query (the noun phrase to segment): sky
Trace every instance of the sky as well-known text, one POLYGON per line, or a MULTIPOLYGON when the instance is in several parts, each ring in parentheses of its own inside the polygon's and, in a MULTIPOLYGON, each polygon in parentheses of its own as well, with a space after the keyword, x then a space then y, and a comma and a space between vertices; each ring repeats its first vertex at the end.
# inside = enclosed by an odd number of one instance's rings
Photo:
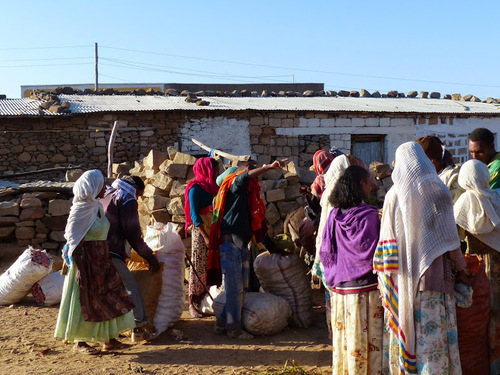
POLYGON ((362 90, 386 92, 392 90, 407 93, 413 90, 430 92, 472 94, 484 100, 488 97, 500 98, 500 76, 497 72, 500 53, 497 27, 500 2, 494 1, 364 1, 298 1, 224 0, 202 1, 119 1, 111 0, 72 2, 2 1, 0 20, 2 35, 0 42, 0 93, 12 98, 21 97, 20 85, 94 83, 94 44, 98 43, 99 83, 231 83, 312 82, 325 84, 325 90, 362 90))

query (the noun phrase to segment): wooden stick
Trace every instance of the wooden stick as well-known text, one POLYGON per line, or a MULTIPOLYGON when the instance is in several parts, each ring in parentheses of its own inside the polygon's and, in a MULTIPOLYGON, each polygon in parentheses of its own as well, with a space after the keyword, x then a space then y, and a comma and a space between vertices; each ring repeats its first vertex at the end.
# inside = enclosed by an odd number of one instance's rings
POLYGON ((108 145, 108 160, 107 177, 112 179, 113 152, 113 149, 118 129, 118 127, 122 126, 126 126, 128 123, 128 121, 124 121, 123 120, 119 121, 115 121, 114 124, 110 137, 108 145))
MULTIPOLYGON (((214 149, 214 153, 224 158, 228 159, 232 161, 247 161, 250 159, 250 155, 233 155, 220 150, 214 149)), ((191 141, 201 148, 209 152, 213 149, 205 145, 201 142, 191 137, 191 141)))

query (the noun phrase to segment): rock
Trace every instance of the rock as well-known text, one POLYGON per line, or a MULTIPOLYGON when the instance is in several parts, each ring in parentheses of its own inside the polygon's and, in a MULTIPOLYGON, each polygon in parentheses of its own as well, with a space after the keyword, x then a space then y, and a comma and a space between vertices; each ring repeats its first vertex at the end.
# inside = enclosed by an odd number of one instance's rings
POLYGON ((397 98, 398 96, 398 91, 394 90, 392 90, 387 92, 387 97, 392 98, 397 98))
POLYGON ((422 98, 427 98, 429 93, 426 91, 420 91, 419 97, 422 98))
POLYGON ((278 209, 274 203, 269 203, 267 206, 265 214, 267 222, 272 225, 276 223, 281 218, 280 213, 278 209))
POLYGON ((434 99, 438 99, 442 96, 441 95, 439 92, 431 92, 430 94, 430 98, 434 99))
POLYGON ((233 90, 230 95, 230 96, 235 97, 241 97, 241 92, 238 90, 233 90))
POLYGON ((65 177, 65 181, 72 182, 76 182, 81 176, 85 171, 82 169, 74 169, 66 171, 65 177))
POLYGON ((156 210, 163 209, 167 207, 171 200, 170 198, 157 195, 149 197, 145 205, 150 212, 152 212, 156 210))
POLYGON ((168 173, 168 170, 169 166, 174 162, 171 160, 165 160, 159 167, 159 171, 166 173, 168 173))
POLYGON ((294 185, 288 186, 284 188, 285 192, 285 200, 289 201, 291 200, 295 200, 300 197, 301 197, 300 190, 300 184, 296 184, 294 185))
POLYGON ((279 201, 281 202, 277 202, 278 209, 280 213, 282 219, 284 219, 289 213, 293 211, 299 207, 299 204, 295 201, 279 201))
POLYGON ((338 96, 344 97, 348 97, 349 95, 349 91, 343 90, 339 90, 337 94, 338 94, 338 96))
POLYGON ((19 217, 20 221, 31 220, 39 219, 40 218, 44 217, 45 213, 45 210, 41 207, 37 207, 35 208, 31 208, 23 209, 20 214, 19 217))
POLYGON ((284 221, 282 220, 280 220, 277 222, 272 226, 274 235, 275 236, 279 234, 283 234, 284 232, 284 221))
POLYGON ((184 214, 180 215, 172 215, 171 221, 177 223, 185 223, 185 218, 184 214))
POLYGON ((469 94, 462 97, 463 102, 464 101, 471 101, 471 100, 473 96, 472 94, 469 94))
POLYGON ((0 238, 6 238, 13 234, 16 228, 15 226, 10 226, 8 227, 0 227, 0 238))
POLYGON ((316 174, 313 169, 313 171, 305 169, 299 169, 298 171, 300 178, 300 182, 307 185, 311 185, 315 179, 316 178, 316 174))
POLYGON ((170 196, 171 198, 178 197, 184 197, 184 192, 187 185, 188 184, 183 184, 176 180, 174 180, 170 191, 170 196))
POLYGON ((274 189, 275 183, 275 181, 273 180, 263 180, 259 182, 259 184, 261 188, 261 192, 266 192, 269 190, 270 190, 274 189))
POLYGON ((304 91, 302 95, 305 97, 314 97, 315 95, 314 91, 312 90, 308 90, 304 91))
POLYGON ((475 96, 472 96, 471 101, 474 102, 481 102, 481 99, 475 96))
POLYGON ((42 203, 40 199, 32 197, 26 197, 21 200, 20 207, 24 209, 27 208, 29 208, 42 207, 42 203))
POLYGON ((180 152, 179 151, 179 147, 175 146, 168 146, 167 148, 167 152, 169 156, 170 160, 174 160, 176 153, 180 152))
POLYGON ((371 96, 370 92, 364 89, 361 89, 361 97, 371 97, 371 96))
POLYGON ((32 227, 17 227, 15 230, 15 235, 16 239, 21 240, 27 239, 31 239, 35 237, 35 229, 32 227))
POLYGON ((285 190, 283 189, 274 189, 266 192, 265 196, 268 203, 270 203, 278 201, 285 200, 285 190))
POLYGON ((15 224, 17 228, 18 227, 34 227, 35 225, 35 221, 31 220, 26 220, 28 221, 20 221, 15 224))
POLYGON ((179 178, 186 179, 188 169, 188 165, 186 164, 180 164, 173 162, 168 166, 167 174, 172 178, 179 178))
POLYGON ((360 95, 361 94, 357 91, 355 90, 351 90, 353 91, 350 91, 349 96, 352 97, 359 97, 360 95))
POLYGON ((451 98, 452 98, 450 94, 446 94, 442 97, 444 98, 442 99, 451 100, 451 98))
MULTIPOLYGON (((44 224, 42 225, 50 230, 59 231, 64 231, 67 221, 68 215, 63 215, 65 216, 46 216, 40 219, 40 221, 44 224)), ((41 226, 37 225, 37 228, 41 226)))
POLYGON ((207 101, 201 99, 197 99, 199 100, 196 100, 196 105, 199 106, 207 106, 211 104, 209 103, 211 102, 207 101))
POLYGON ((408 91, 407 97, 412 98, 416 98, 418 94, 417 91, 410 91, 409 93, 408 91))
POLYGON ((169 159, 168 154, 165 153, 157 150, 152 149, 146 157, 144 158, 143 163, 144 167, 151 169, 155 169, 157 172, 159 169, 159 167, 164 161, 169 159))
POLYGON ((183 201, 181 197, 176 197, 172 199, 171 200, 168 205, 167 210, 170 215, 184 215, 184 206, 183 201))
POLYGON ((453 93, 455 94, 451 94, 451 99, 454 100, 458 101, 462 100, 462 97, 460 93, 453 93))
POLYGON ((486 103, 490 104, 494 103, 495 104, 499 102, 495 99, 491 97, 489 97, 486 99, 486 103))
POLYGON ((381 180, 387 176, 391 176, 392 172, 392 169, 391 169, 389 164, 381 163, 383 162, 374 161, 370 164, 369 168, 370 170, 377 179, 381 180))
POLYGON ((329 90, 326 92, 327 96, 329 96, 333 97, 337 96, 337 92, 333 90, 329 90))
POLYGON ((64 236, 64 231, 51 231, 49 235, 49 239, 53 241, 60 242, 64 243, 66 240, 64 236))
POLYGON ((371 96, 374 98, 380 98, 381 96, 380 92, 378 91, 374 91, 371 96))
POLYGON ((167 175, 161 172, 157 173, 157 175, 156 173, 150 181, 151 184, 156 187, 164 191, 169 193, 173 183, 173 179, 171 178, 167 175))
POLYGON ((194 165, 196 163, 197 159, 196 157, 191 155, 179 152, 176 152, 173 161, 174 163, 190 165, 194 165))
POLYGON ((129 170, 130 170, 130 166, 128 162, 125 162, 121 163, 113 163, 112 168, 113 177, 114 176, 117 178, 124 177, 122 176, 127 175, 129 170))
POLYGON ((170 96, 179 96, 179 92, 177 90, 170 88, 165 90, 165 95, 170 96))
POLYGON ((67 215, 69 214, 72 203, 70 200, 56 199, 49 201, 48 212, 51 216, 62 216, 67 215))
POLYGON ((20 204, 15 201, 2 201, 4 202, 0 202, 0 217, 5 216, 19 216, 19 205, 20 204))
POLYGON ((169 192, 167 192, 152 185, 151 184, 147 184, 145 187, 144 194, 143 192, 144 197, 151 197, 157 195, 168 197, 169 196, 169 192))
POLYGON ((50 158, 50 161, 54 163, 64 163, 68 160, 67 159, 64 155, 60 154, 56 154, 50 158))
POLYGON ((398 92, 398 93, 397 97, 400 98, 405 98, 405 94, 402 92, 398 92))
POLYGON ((155 221, 161 223, 166 224, 171 221, 172 221, 172 217, 168 212, 166 208, 162 208, 164 209, 158 209, 151 212, 151 217, 154 218, 155 221))
POLYGON ((264 180, 277 180, 283 177, 283 170, 281 169, 272 169, 267 171, 262 175, 264 180))
POLYGON ((22 152, 17 159, 19 162, 23 163, 27 163, 31 161, 31 155, 27 152, 22 152))
POLYGON ((381 179, 382 186, 383 185, 386 189, 388 189, 393 186, 393 182, 391 176, 387 176, 381 179))
POLYGON ((263 90, 260 96, 263 97, 269 97, 269 94, 267 90, 263 90))
POLYGON ((19 222, 19 220, 18 216, 1 216, 0 219, 0 227, 10 226, 18 222, 19 222))

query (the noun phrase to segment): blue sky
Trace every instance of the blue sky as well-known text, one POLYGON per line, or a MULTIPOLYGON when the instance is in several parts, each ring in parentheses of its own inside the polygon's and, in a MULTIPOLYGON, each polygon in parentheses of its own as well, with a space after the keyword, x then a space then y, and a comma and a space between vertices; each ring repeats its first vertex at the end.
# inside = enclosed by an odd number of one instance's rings
POLYGON ((94 42, 99 44, 99 82, 106 83, 149 82, 153 83, 190 82, 210 83, 269 82, 292 82, 292 75, 296 82, 322 82, 327 90, 353 89, 385 92, 395 90, 406 93, 411 90, 447 93, 473 94, 483 99, 490 97, 500 98, 500 79, 497 69, 500 58, 497 26, 500 2, 430 1, 259 1, 127 1, 92 0, 83 2, 60 2, 10 1, 2 5, 0 20, 2 35, 0 42, 0 93, 12 97, 20 97, 20 85, 94 83, 94 42))

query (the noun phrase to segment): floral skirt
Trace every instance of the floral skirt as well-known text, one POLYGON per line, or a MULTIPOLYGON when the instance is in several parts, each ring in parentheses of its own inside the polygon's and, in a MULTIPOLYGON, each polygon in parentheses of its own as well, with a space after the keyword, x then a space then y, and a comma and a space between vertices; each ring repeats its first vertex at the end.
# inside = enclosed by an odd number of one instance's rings
POLYGON ((352 294, 341 294, 330 291, 331 305, 331 314, 333 357, 332 374, 362 374, 382 374, 383 342, 383 310, 379 290, 374 291, 352 294))
MULTIPOLYGON (((462 374, 460 360, 458 342, 456 318, 455 299, 452 295, 431 291, 422 291, 417 293, 414 303, 415 350, 418 374, 432 374, 455 375, 462 374)), ((385 327, 384 354, 384 373, 393 374, 399 374, 399 345, 396 335, 389 329, 385 327)))
POLYGON ((80 288, 76 282, 76 267, 74 264, 69 268, 68 273, 65 277, 61 303, 55 331, 54 337, 66 340, 70 343, 95 341, 104 343, 113 338, 117 338, 121 332, 133 329, 135 326, 134 316, 132 311, 111 320, 100 322, 96 322, 86 321, 83 316, 80 301, 80 288))
POLYGON ((192 253, 191 258, 192 267, 190 267, 189 276, 189 292, 188 296, 190 305, 192 303, 198 306, 206 292, 205 288, 203 284, 207 285, 207 259, 208 249, 199 228, 193 227, 192 232, 192 244, 191 248, 192 253))

